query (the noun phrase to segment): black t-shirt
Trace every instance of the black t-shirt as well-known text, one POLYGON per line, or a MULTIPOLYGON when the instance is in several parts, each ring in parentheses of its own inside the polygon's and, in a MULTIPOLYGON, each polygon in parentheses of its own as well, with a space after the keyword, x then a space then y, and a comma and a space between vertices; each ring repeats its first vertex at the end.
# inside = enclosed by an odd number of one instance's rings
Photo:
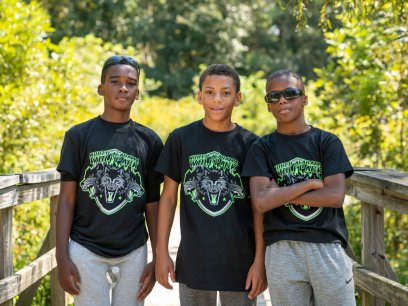
MULTIPOLYGON (((342 144, 339 138, 331 133, 312 127, 309 131, 298 135, 285 135, 275 132, 263 137, 253 144, 246 159, 242 175, 247 177, 252 176, 261 176, 273 178, 279 186, 288 186, 309 179, 323 179, 328 176, 344 172, 346 177, 352 176, 353 170, 342 144)), ((340 242, 345 249, 347 245, 348 233, 342 208, 313 207, 288 203, 265 213, 265 227, 264 238, 267 245, 283 240, 290 240, 321 243, 340 242)))
POLYGON ((175 181, 181 183, 180 194, 180 204, 181 241, 178 251, 176 263, 176 280, 194 289, 209 290, 234 291, 244 291, 247 273, 254 259, 254 238, 248 187, 248 180, 242 180, 240 174, 248 150, 251 144, 257 139, 256 135, 237 125, 235 129, 225 132, 214 132, 206 128, 200 120, 175 130, 170 134, 158 161, 156 170, 166 175, 175 181))
POLYGON ((78 182, 75 209, 70 238, 97 254, 106 257, 116 257, 123 256, 146 243, 148 237, 145 225, 144 212, 145 204, 151 202, 159 200, 162 175, 153 169, 163 146, 159 136, 148 128, 130 120, 125 123, 115 123, 104 121, 100 116, 75 126, 66 132, 59 163, 57 170, 61 172, 62 180, 74 180, 78 182))

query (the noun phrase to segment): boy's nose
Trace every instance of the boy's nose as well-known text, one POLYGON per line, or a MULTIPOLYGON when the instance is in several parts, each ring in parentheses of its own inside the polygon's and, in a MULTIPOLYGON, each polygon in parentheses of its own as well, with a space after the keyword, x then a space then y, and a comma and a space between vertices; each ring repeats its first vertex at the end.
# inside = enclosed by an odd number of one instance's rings
POLYGON ((279 99, 279 102, 277 103, 281 104, 288 103, 286 99, 285 99, 283 95, 281 95, 279 99))
POLYGON ((120 91, 128 91, 127 86, 126 88, 126 84, 122 84, 124 85, 120 86, 120 91))
POLYGON ((214 97, 214 101, 219 102, 217 103, 221 102, 222 98, 221 100, 221 94, 217 93, 216 93, 214 97))

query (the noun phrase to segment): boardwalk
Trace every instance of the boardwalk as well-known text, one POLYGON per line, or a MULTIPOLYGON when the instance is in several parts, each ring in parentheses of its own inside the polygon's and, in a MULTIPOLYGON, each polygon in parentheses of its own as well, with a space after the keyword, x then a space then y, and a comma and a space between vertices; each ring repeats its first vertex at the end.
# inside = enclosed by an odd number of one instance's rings
MULTIPOLYGON (((147 298, 145 302, 145 306, 179 306, 178 289, 178 283, 173 284, 174 289, 172 290, 165 289, 164 287, 157 283, 156 284, 151 294, 147 298)), ((173 227, 171 232, 169 245, 171 258, 175 259, 177 251, 177 247, 179 243, 180 239, 179 217, 179 213, 180 212, 176 211, 173 227)), ((270 306, 272 305, 269 298, 269 293, 266 291, 258 297, 257 306, 270 306)), ((149 245, 149 260, 151 257, 151 250, 149 245)))

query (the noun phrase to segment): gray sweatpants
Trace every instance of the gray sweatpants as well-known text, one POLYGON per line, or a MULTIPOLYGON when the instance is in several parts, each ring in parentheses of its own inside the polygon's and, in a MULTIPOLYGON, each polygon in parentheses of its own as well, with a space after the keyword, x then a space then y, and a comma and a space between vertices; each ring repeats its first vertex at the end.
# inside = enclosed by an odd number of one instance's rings
POLYGON ((121 306, 125 305, 134 306, 143 306, 144 302, 137 301, 137 293, 139 289, 139 284, 140 278, 147 261, 147 248, 146 244, 141 247, 122 257, 108 258, 97 255, 76 242, 70 239, 69 248, 69 257, 76 266, 79 272, 81 281, 80 286, 81 294, 74 296, 74 302, 75 306, 87 306, 91 305, 106 306, 121 306), (107 272, 109 268, 114 266, 119 268, 119 278, 116 284, 112 290, 112 305, 110 302, 110 285, 107 278, 107 272))
POLYGON ((354 284, 351 259, 347 256, 339 243, 313 243, 294 241, 280 241, 271 245, 266 248, 266 257, 265 261, 269 290, 271 297, 271 301, 273 306, 303 305, 307 306, 311 305, 322 306, 355 306, 354 284))
MULTIPOLYGON (((179 290, 180 306, 217 306, 217 291, 198 290, 190 288, 184 284, 179 283, 179 290)), ((252 300, 248 298, 246 291, 219 291, 221 306, 256 306, 256 298, 252 300)))

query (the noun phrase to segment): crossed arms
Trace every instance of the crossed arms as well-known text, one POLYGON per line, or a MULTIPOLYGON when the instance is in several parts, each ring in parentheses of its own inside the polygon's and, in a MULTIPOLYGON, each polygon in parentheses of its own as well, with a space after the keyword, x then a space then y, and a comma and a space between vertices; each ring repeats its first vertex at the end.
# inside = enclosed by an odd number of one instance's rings
POLYGON ((343 204, 346 186, 344 173, 339 173, 325 177, 323 180, 317 179, 311 179, 288 186, 284 187, 279 187, 273 178, 271 181, 268 177, 256 176, 250 178, 250 185, 252 204, 258 213, 264 213, 285 204, 289 202, 294 204, 321 207, 327 207, 340 208, 343 204))

